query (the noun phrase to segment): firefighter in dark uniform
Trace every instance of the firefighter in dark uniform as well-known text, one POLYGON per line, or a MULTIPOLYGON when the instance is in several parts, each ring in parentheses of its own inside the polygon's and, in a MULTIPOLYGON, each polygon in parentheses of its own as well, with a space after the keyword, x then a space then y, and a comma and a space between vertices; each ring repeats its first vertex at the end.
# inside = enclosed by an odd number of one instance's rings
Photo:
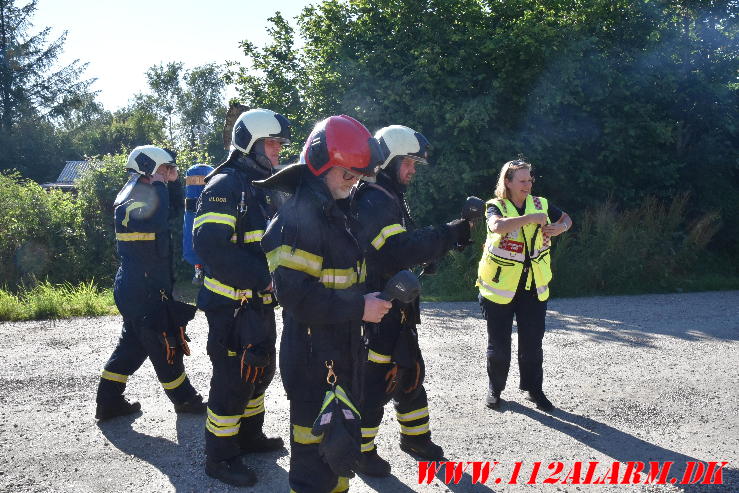
POLYGON ((104 368, 97 392, 96 418, 102 420, 137 412, 140 408, 139 402, 127 402, 122 395, 129 377, 149 358, 166 394, 173 403, 176 412, 201 413, 206 409, 201 396, 196 392, 185 373, 182 350, 177 351, 169 364, 161 335, 167 323, 165 302, 172 297, 173 275, 169 225, 169 213, 170 199, 167 184, 178 179, 173 152, 157 147, 148 145, 135 148, 128 157, 127 168, 131 173, 129 181, 117 195, 114 205, 114 221, 118 253, 122 261, 114 280, 114 299, 123 319, 122 333, 114 351, 104 368))
POLYGON ((487 369, 489 380, 486 404, 490 409, 499 409, 501 405, 501 394, 505 387, 511 359, 511 340, 513 317, 517 321, 520 380, 519 388, 527 393, 525 398, 534 402, 539 409, 548 412, 555 408, 543 392, 543 356, 542 343, 545 330, 545 320, 550 281, 552 277, 550 251, 551 238, 568 230, 573 225, 569 216, 542 197, 531 196, 533 181, 531 164, 521 159, 504 163, 498 180, 494 198, 487 202, 487 238, 479 265, 477 284, 480 293, 479 299, 488 330, 487 369))
MULTIPOLYGON (((366 254, 368 271, 367 278, 368 290, 381 289, 390 277, 400 270, 435 262, 457 245, 465 245, 469 242, 470 226, 468 221, 460 219, 442 225, 416 228, 403 195, 415 173, 416 163, 427 164, 428 141, 423 135, 405 126, 393 125, 382 129, 374 135, 384 152, 384 160, 375 182, 362 182, 353 193, 351 206, 358 225, 358 238, 366 254)), ((362 411, 362 458, 358 472, 378 476, 390 474, 390 464, 378 455, 374 442, 382 419, 384 406, 392 397, 401 431, 400 446, 402 450, 433 461, 443 457, 443 449, 431 441, 427 395, 423 385, 425 369, 415 326, 420 323, 419 298, 407 305, 394 300, 390 313, 378 324, 367 324, 369 350, 364 372, 365 378, 362 411)))
MULTIPOLYGON (((350 231, 347 217, 336 201, 347 197, 360 176, 372 174, 382 158, 377 143, 363 125, 351 117, 342 115, 330 117, 318 123, 307 140, 301 156, 301 163, 283 169, 263 184, 294 193, 269 226, 262 241, 273 277, 275 292, 283 308, 284 327, 280 349, 280 372, 290 405, 291 443, 289 479, 291 491, 299 493, 324 493, 347 491, 349 475, 339 475, 320 455, 330 442, 324 434, 314 435, 311 428, 319 413, 325 393, 330 387, 327 378, 330 372, 336 375, 336 383, 357 397, 364 343, 361 335, 362 321, 378 322, 391 306, 389 302, 379 299, 376 292, 367 294, 364 284, 365 272, 363 256, 355 238, 350 231)), ((356 446, 347 451, 347 455, 359 456, 359 423, 357 423, 356 446)))
POLYGON ((228 159, 206 177, 206 185, 199 199, 193 226, 194 249, 204 262, 204 281, 198 297, 198 307, 205 311, 209 326, 207 350, 213 366, 205 435, 207 474, 232 485, 248 486, 256 482, 256 474, 245 464, 245 453, 278 450, 284 446, 281 437, 269 438, 263 434, 265 392, 274 376, 276 365, 276 333, 274 309, 276 302, 271 291, 271 282, 266 259, 259 245, 268 220, 274 214, 275 200, 263 190, 253 186, 251 181, 265 178, 273 174, 282 145, 289 142, 290 132, 289 123, 284 116, 266 109, 252 109, 240 115, 233 128, 231 151, 228 159))

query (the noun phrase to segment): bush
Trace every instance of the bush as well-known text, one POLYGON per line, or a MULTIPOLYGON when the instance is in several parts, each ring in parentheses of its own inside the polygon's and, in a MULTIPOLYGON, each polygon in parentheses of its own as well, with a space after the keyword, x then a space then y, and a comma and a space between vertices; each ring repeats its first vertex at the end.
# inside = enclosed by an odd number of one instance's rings
POLYGON ((0 278, 11 286, 35 284, 36 280, 47 278, 55 282, 76 281, 85 273, 80 270, 80 262, 85 253, 86 239, 81 227, 83 220, 73 196, 57 190, 45 191, 34 182, 23 179, 17 173, 0 174, 0 206, 3 211, 0 227, 0 278))
MULTIPOLYGON (((574 218, 574 229, 554 239, 552 257, 553 267, 552 296, 583 296, 711 289, 739 289, 737 264, 726 261, 709 252, 706 247, 720 228, 719 215, 712 211, 691 220, 687 213, 688 196, 684 194, 675 197, 669 204, 647 197, 636 208, 619 211, 611 200, 574 218)), ((472 300, 478 295, 474 286, 482 246, 485 240, 485 227, 479 224, 474 231, 475 244, 462 252, 453 252, 445 258, 438 274, 423 280, 425 299, 472 300)))

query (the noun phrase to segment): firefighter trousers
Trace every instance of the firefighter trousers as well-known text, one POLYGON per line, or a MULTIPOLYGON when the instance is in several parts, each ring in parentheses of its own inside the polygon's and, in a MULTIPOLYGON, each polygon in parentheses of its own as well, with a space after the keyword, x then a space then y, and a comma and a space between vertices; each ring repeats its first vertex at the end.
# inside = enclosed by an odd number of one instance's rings
MULTIPOLYGON (((364 379, 364 397, 362 405, 362 453, 372 452, 375 448, 375 438, 379 431, 379 427, 383 417, 385 405, 391 400, 391 396, 385 392, 387 385, 386 376, 393 367, 393 363, 378 363, 369 359, 365 366, 364 379)), ((400 426, 401 435, 411 439, 420 439, 430 438, 429 413, 427 395, 422 381, 415 390, 409 393, 396 393, 397 398, 393 399, 397 420, 400 426)), ((370 358, 376 357, 377 353, 370 352, 370 358)), ((419 364, 423 365, 422 359, 419 364)))
POLYGON ((309 401, 290 400, 290 424, 291 428, 290 439, 290 457, 289 480, 291 493, 339 493, 349 490, 349 478, 336 475, 321 457, 318 451, 322 436, 314 436, 311 432, 314 421, 318 417, 323 400, 309 401))
MULTIPOLYGON (((226 460, 241 454, 241 444, 262 433, 265 412, 264 401, 265 392, 274 377, 276 365, 276 355, 273 343, 269 355, 270 364, 265 368, 264 374, 254 383, 244 381, 241 376, 241 354, 227 347, 226 342, 234 328, 234 309, 227 306, 223 308, 205 311, 209 326, 207 351, 213 367, 208 404, 205 434, 205 453, 211 459, 217 461, 226 460)), ((270 308, 259 311, 261 321, 274 329, 275 325, 274 310, 270 308)))
POLYGON ((133 320, 124 318, 122 331, 116 347, 104 367, 98 389, 96 401, 101 405, 114 405, 121 402, 128 378, 139 369, 146 359, 150 359, 156 374, 168 398, 175 404, 182 404, 190 400, 197 394, 190 382, 185 372, 182 349, 178 347, 172 366, 167 363, 164 347, 157 332, 150 327, 137 323, 133 320))

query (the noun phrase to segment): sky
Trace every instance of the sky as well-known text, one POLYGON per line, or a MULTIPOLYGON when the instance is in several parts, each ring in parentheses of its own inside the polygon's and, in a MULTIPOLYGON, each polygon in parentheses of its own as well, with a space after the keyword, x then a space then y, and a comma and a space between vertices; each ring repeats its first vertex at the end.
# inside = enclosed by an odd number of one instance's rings
MULTIPOLYGON (((230 60, 245 63, 246 59, 237 44, 245 38, 262 47, 268 40, 266 29, 269 17, 279 10, 296 27, 295 16, 312 1, 308 0, 277 0, 273 1, 235 0, 38 0, 37 9, 32 18, 34 34, 44 27, 52 27, 49 40, 55 39, 67 30, 67 37, 60 63, 67 64, 76 59, 89 64, 82 78, 97 78, 92 88, 100 92, 96 98, 109 110, 115 110, 124 106, 135 93, 148 91, 145 72, 151 66, 172 61, 181 61, 189 68, 213 62, 220 63, 230 60)), ((229 89, 227 97, 234 96, 233 89, 229 89)), ((19 0, 16 5, 23 5, 27 2, 19 0)))

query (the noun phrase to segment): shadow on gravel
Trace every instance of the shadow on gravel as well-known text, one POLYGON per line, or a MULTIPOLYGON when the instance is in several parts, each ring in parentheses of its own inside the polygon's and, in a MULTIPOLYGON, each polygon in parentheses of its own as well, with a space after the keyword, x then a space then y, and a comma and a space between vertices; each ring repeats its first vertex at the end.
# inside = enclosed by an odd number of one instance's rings
MULTIPOLYGON (((177 442, 139 432, 132 428, 134 420, 142 414, 138 413, 133 415, 97 423, 98 427, 111 444, 123 452, 151 464, 167 477, 177 492, 210 491, 214 488, 218 491, 241 491, 242 489, 231 487, 205 475, 204 468, 204 455, 203 416, 176 415, 177 442)), ((255 456, 251 465, 260 478, 269 478, 270 484, 287 484, 287 474, 275 461, 280 454, 264 454, 259 456, 255 456)), ((288 453, 283 449, 281 455, 288 453)))
MULTIPOLYGON (((704 492, 708 491, 733 492, 739 491, 739 470, 726 468, 722 469, 723 485, 679 485, 685 471, 687 461, 697 462, 701 460, 662 447, 648 442, 593 419, 556 408, 550 415, 511 401, 507 401, 505 411, 519 413, 539 422, 544 425, 565 434, 621 463, 634 462, 643 462, 648 470, 648 461, 673 462, 668 478, 677 478, 678 486, 688 492, 704 492)), ((603 475, 607 467, 601 463, 595 476, 603 475)), ((710 457, 703 461, 704 463, 710 460, 720 462, 726 459, 721 457, 710 457)), ((626 472, 622 469, 619 474, 619 479, 626 472)))

